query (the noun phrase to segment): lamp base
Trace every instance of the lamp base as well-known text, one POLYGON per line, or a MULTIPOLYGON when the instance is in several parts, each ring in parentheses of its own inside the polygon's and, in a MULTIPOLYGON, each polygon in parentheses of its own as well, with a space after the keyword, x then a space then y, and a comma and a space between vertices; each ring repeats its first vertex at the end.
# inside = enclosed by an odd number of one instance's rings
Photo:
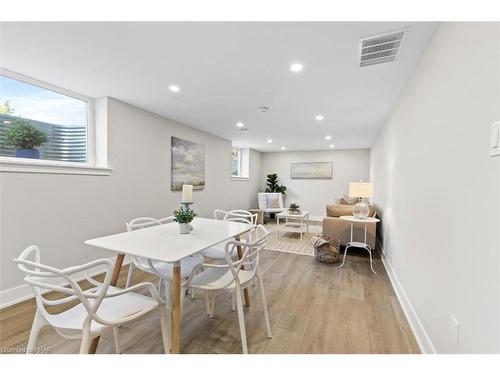
POLYGON ((363 202, 360 202, 353 206, 353 216, 359 219, 366 219, 368 216, 369 212, 369 208, 367 204, 363 202))

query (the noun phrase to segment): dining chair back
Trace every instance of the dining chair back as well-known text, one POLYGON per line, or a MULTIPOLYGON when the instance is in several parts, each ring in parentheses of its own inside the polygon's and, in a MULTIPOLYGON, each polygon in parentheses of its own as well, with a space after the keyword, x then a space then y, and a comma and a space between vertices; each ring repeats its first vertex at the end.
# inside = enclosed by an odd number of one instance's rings
POLYGON ((211 316, 213 312, 215 300, 215 295, 222 290, 230 290, 233 294, 236 301, 240 330, 243 353, 248 353, 248 348, 246 338, 246 332, 243 307, 242 290, 247 288, 252 284, 254 279, 257 279, 259 285, 266 325, 267 337, 271 337, 271 330, 264 289, 262 274, 259 266, 260 254, 269 239, 270 233, 263 225, 259 225, 254 228, 246 241, 231 240, 226 243, 225 248, 225 264, 204 263, 202 272, 195 276, 190 283, 190 287, 204 291, 206 296, 207 310, 211 316), (242 256, 238 259, 234 259, 233 253, 238 247, 242 250, 242 256))
POLYGON ((53 267, 41 263, 40 251, 37 246, 29 246, 14 261, 21 272, 25 275, 24 280, 34 292, 37 308, 27 347, 27 353, 33 353, 36 349, 36 344, 40 330, 47 325, 52 325, 60 335, 66 338, 82 338, 80 353, 87 353, 91 338, 98 336, 107 328, 113 328, 116 349, 119 353, 118 325, 124 324, 140 317, 159 306, 164 309, 164 302, 160 297, 152 283, 142 283, 127 289, 120 289, 110 286, 112 277, 113 263, 108 259, 100 259, 78 266, 74 266, 63 269, 53 267), (80 301, 76 305, 56 314, 51 314, 45 306, 60 306, 76 301, 80 301), (104 280, 100 282, 93 278, 89 273, 102 271, 104 267, 104 280), (141 288, 147 288, 152 298, 136 294, 131 292, 141 288), (83 275, 85 281, 92 286, 88 289, 83 289, 80 285, 78 280, 83 275), (48 292, 57 292, 54 298, 48 299, 43 295, 48 292))
MULTIPOLYGON (((136 256, 131 256, 131 264, 129 265, 129 269, 126 282, 126 288, 131 284, 134 272, 135 267, 145 272, 151 273, 161 278, 162 275, 150 259, 142 257, 136 256)), ((160 219, 148 217, 142 217, 136 218, 127 223, 126 224, 127 231, 130 232, 136 230, 143 229, 158 225, 170 223, 174 221, 174 216, 171 216, 160 219)), ((161 280, 159 286, 161 289, 161 280)))

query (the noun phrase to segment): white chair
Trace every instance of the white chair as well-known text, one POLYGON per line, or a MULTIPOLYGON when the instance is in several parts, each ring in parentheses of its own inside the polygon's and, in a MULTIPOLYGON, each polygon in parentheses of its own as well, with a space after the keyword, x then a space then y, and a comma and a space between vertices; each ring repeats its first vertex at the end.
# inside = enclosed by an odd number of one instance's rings
MULTIPOLYGON (((258 281, 263 307, 264 316, 267 332, 267 337, 271 338, 271 330, 261 271, 259 265, 259 253, 264 247, 269 237, 270 232, 266 230, 264 226, 260 225, 253 229, 251 234, 246 241, 239 241, 233 240, 226 243, 225 252, 226 264, 219 264, 207 263, 203 264, 204 270, 193 277, 189 283, 189 287, 204 291, 207 296, 214 295, 222 291, 227 290, 235 292, 243 354, 247 354, 248 350, 246 338, 246 332, 243 308, 242 291, 249 286, 255 277, 258 281), (231 254, 237 246, 241 246, 243 253, 241 259, 235 261, 231 254)), ((207 297, 207 302, 211 299, 207 297)))
MULTIPOLYGON (((173 277, 173 264, 156 261, 141 257, 132 256, 127 277, 126 287, 129 286, 132 280, 134 269, 138 268, 145 272, 158 276, 159 279, 158 292, 161 293, 162 284, 165 290, 166 302, 166 309, 168 310, 167 319, 167 325, 171 329, 171 320, 172 300, 171 285, 173 277)), ((181 302, 180 307, 182 316, 182 311, 184 302, 184 298, 187 289, 186 286, 192 274, 198 270, 203 263, 204 259, 200 253, 181 260, 181 302)), ((173 216, 161 219, 141 217, 131 220, 127 225, 127 231, 142 229, 157 225, 170 223, 173 222, 173 216)), ((167 338, 170 340, 170 336, 167 338)))
MULTIPOLYGON (((253 214, 247 211, 243 210, 238 210, 226 211, 219 209, 214 209, 214 218, 217 220, 221 220, 232 221, 251 224, 256 225, 257 219, 257 214, 253 214)), ((225 260, 225 246, 228 241, 224 241, 216 245, 206 249, 202 251, 203 256, 212 259, 216 260, 221 261, 225 260)), ((237 254, 235 250, 232 255, 234 258, 237 254)))
POLYGON ((274 193, 258 192, 258 205, 259 209, 266 213, 279 213, 285 210, 283 201, 283 197, 282 193, 274 193))
POLYGON ((168 329, 166 317, 165 301, 161 299, 154 285, 150 283, 141 283, 129 288, 121 289, 110 286, 113 268, 113 263, 107 259, 96 260, 83 265, 60 269, 40 264, 40 252, 38 246, 30 246, 21 253, 19 257, 13 260, 25 275, 24 279, 31 287, 35 295, 37 307, 27 347, 27 353, 32 353, 36 351, 38 337, 41 329, 50 324, 60 336, 70 339, 81 339, 80 354, 88 353, 90 345, 92 339, 112 329, 114 336, 116 353, 120 353, 119 334, 118 326, 132 321, 159 307, 161 318, 161 328, 165 352, 169 351, 168 340, 168 329), (46 310, 46 306, 62 305, 79 299, 80 303, 58 314, 51 314, 46 310), (87 274, 91 269, 97 271, 105 266, 105 276, 104 280, 101 284, 87 274), (74 276, 83 273, 87 281, 94 285, 90 289, 82 290, 74 276), (54 291, 66 295, 60 298, 48 300, 42 295, 42 291, 54 291), (133 292, 141 289, 147 289, 152 298, 133 292), (63 279, 67 286, 54 285, 54 279, 63 279))

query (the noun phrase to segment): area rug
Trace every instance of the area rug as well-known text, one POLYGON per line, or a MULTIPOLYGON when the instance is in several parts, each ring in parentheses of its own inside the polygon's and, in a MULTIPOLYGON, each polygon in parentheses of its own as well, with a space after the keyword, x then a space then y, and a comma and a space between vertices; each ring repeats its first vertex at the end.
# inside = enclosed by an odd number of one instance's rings
POLYGON ((300 239, 300 234, 288 232, 286 233, 281 232, 279 237, 276 239, 276 224, 270 223, 265 225, 266 229, 272 232, 272 233, 265 247, 266 250, 276 251, 309 256, 314 256, 314 249, 310 242, 311 238, 321 233, 322 227, 315 225, 309 225, 309 233, 304 233, 302 239, 300 239))

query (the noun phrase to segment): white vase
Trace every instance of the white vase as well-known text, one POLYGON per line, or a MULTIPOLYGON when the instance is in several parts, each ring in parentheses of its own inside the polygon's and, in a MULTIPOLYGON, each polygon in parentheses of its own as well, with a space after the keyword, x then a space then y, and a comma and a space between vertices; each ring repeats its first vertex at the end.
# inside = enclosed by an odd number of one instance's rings
POLYGON ((179 228, 180 234, 188 234, 191 230, 191 224, 189 223, 179 223, 179 228))

